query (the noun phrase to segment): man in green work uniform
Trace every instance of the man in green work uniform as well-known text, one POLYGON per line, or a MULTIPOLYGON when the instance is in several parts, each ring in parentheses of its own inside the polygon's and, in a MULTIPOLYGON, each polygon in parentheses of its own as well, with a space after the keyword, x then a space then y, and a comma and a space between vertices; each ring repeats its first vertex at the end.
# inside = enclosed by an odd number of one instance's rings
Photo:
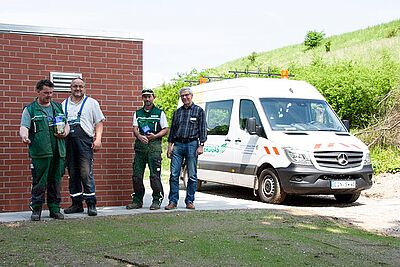
POLYGON ((132 178, 134 191, 132 195, 133 201, 125 207, 128 209, 137 209, 142 207, 145 190, 143 183, 143 178, 146 164, 148 164, 150 171, 150 184, 153 191, 152 197, 153 197, 152 203, 149 209, 154 210, 159 209, 163 199, 164 195, 161 179, 161 156, 162 150, 161 146, 162 142, 162 137, 168 133, 168 125, 165 113, 160 109, 154 106, 153 102, 155 98, 153 90, 149 89, 144 89, 142 92, 143 107, 135 112, 133 118, 133 131, 136 138, 134 149, 135 149, 135 156, 133 164, 133 174, 132 178))
POLYGON ((61 183, 61 179, 64 173, 64 164, 66 153, 65 143, 64 139, 70 131, 60 103, 52 101, 54 85, 50 80, 41 80, 36 84, 37 99, 25 107, 22 114, 20 129, 20 135, 23 143, 29 145, 29 155, 32 161, 31 167, 32 175, 32 186, 30 206, 32 210, 31 221, 39 221, 41 217, 42 208, 47 188, 47 203, 50 213, 50 217, 57 219, 64 219, 63 215, 60 211, 61 193, 60 195, 61 183))

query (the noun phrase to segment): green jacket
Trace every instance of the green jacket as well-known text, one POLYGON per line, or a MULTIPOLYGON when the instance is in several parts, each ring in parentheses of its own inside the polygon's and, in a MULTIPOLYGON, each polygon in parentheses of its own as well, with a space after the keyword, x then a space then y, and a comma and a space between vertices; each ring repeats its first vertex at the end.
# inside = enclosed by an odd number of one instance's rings
MULTIPOLYGON (((54 132, 54 128, 47 118, 47 115, 42 109, 36 100, 35 100, 26 107, 31 117, 31 126, 29 130, 29 138, 31 142, 29 146, 29 154, 31 158, 41 158, 52 157, 57 151, 62 159, 66 156, 66 150, 65 143, 64 139, 59 139, 55 137, 54 132)), ((51 101, 53 113, 52 119, 57 116, 65 116, 63 112, 61 104, 51 101)))
MULTIPOLYGON (((138 129, 141 135, 145 135, 144 130, 142 130, 147 128, 151 133, 156 134, 162 130, 161 127, 160 122, 162 110, 154 106, 150 111, 146 111, 143 107, 136 112, 136 117, 138 124, 138 129)), ((161 151, 161 146, 162 138, 152 140, 149 144, 144 144, 139 141, 135 142, 135 150, 146 149, 157 150, 161 151)))

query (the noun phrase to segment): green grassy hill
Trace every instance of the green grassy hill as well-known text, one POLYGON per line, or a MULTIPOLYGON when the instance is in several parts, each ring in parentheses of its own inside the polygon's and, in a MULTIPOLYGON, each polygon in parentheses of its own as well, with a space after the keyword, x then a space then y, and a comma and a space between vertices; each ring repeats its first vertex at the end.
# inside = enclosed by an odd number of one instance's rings
POLYGON ((400 19, 391 22, 344 34, 326 37, 320 46, 307 50, 305 44, 299 44, 259 53, 253 53, 245 57, 225 63, 213 69, 209 69, 200 73, 193 69, 190 73, 179 75, 172 83, 164 84, 158 88, 156 94, 164 96, 156 99, 156 104, 164 110, 170 120, 177 104, 176 92, 182 87, 191 85, 186 80, 198 81, 201 76, 215 76, 234 77, 228 70, 253 70, 278 72, 282 69, 288 69, 291 74, 295 75, 294 79, 304 80, 312 84, 322 93, 333 108, 341 118, 350 120, 353 131, 370 146, 376 173, 387 172, 400 172, 400 116, 400 74, 400 19), (330 42, 330 49, 328 52, 325 46, 326 42, 330 42))
POLYGON ((221 74, 225 73, 229 70, 258 69, 267 70, 270 66, 287 69, 294 65, 300 65, 305 66, 310 65, 315 57, 318 56, 328 63, 333 63, 339 60, 348 60, 366 64, 374 64, 380 60, 383 55, 390 55, 395 62, 400 63, 400 19, 391 22, 344 34, 328 37, 324 39, 324 43, 331 42, 330 52, 326 52, 323 44, 315 49, 305 51, 306 47, 302 44, 288 46, 270 51, 254 54, 256 59, 252 62, 249 58, 250 55, 242 58, 225 63, 213 70, 208 71, 221 74))

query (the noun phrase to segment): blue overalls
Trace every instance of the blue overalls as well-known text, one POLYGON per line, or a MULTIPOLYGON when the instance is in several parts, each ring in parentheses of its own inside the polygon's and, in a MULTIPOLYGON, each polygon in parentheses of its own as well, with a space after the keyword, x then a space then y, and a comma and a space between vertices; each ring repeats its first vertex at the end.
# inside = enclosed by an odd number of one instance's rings
POLYGON ((87 204, 96 204, 95 188, 93 172, 93 151, 92 146, 93 142, 93 138, 86 134, 80 124, 80 119, 84 105, 88 97, 86 95, 75 120, 68 120, 68 102, 69 98, 66 99, 65 106, 65 115, 70 126, 70 132, 66 139, 66 163, 69 175, 69 189, 72 200, 72 204, 80 206, 82 205, 82 201, 85 200, 87 204))

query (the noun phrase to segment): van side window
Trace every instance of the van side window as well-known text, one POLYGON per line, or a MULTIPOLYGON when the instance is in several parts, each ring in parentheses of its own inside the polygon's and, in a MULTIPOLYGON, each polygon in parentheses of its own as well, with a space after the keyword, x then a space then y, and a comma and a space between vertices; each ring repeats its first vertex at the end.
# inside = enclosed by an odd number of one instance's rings
POLYGON ((220 101, 210 102, 206 103, 206 107, 205 110, 206 114, 207 130, 207 135, 226 135, 228 134, 231 117, 233 102, 233 100, 226 100, 220 101))
POLYGON ((248 118, 255 117, 256 119, 256 126, 258 127, 262 127, 260 118, 256 108, 252 100, 244 99, 243 98, 240 102, 240 116, 239 120, 240 124, 240 127, 243 131, 246 127, 246 123, 248 118))

